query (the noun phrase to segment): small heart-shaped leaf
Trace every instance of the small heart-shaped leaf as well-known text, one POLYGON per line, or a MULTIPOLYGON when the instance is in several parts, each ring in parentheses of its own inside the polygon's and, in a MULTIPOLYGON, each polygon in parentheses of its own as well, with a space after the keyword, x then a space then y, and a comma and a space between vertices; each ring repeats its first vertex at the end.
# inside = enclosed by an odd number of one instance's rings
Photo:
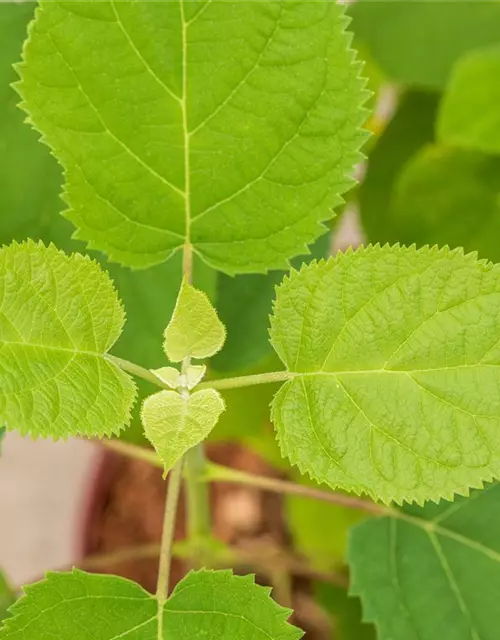
POLYGON ((166 470, 172 468, 185 452, 205 439, 213 429, 225 407, 224 401, 218 392, 213 389, 204 389, 185 397, 174 391, 165 390, 150 396, 144 402, 141 416, 146 436, 152 444, 163 462, 166 470))
POLYGON ((184 280, 181 286, 172 318, 165 331, 164 349, 171 362, 181 362, 185 357, 204 358, 214 355, 221 349, 225 341, 226 331, 209 299, 205 293, 197 289, 184 280))

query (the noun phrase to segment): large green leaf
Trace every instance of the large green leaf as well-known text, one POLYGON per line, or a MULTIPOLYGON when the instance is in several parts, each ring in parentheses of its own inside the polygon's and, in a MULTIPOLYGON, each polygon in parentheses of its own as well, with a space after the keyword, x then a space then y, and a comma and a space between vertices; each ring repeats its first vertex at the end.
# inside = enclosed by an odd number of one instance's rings
POLYGON ((68 257, 52 245, 48 247, 29 241, 20 245, 16 243, 0 249, 0 421, 10 428, 36 436, 66 437, 71 434, 94 436, 116 434, 128 423, 136 392, 135 386, 130 377, 105 358, 106 354, 120 335, 124 321, 124 312, 111 281, 95 262, 78 254, 68 257))
MULTIPOLYGON (((0 149, 3 157, 8 158, 0 172, 0 242, 8 244, 13 240, 22 241, 29 237, 47 244, 51 241, 67 252, 84 251, 84 244, 71 239, 72 225, 59 214, 62 204, 58 194, 61 190, 61 171, 48 149, 37 142, 37 134, 23 123, 23 114, 16 106, 20 99, 9 85, 16 78, 12 65, 19 57, 28 22, 33 17, 34 3, 0 3, 0 30, 3 35, 0 57, 0 149)), ((97 260, 109 271, 127 311, 127 322, 113 352, 117 355, 152 369, 166 364, 162 347, 162 334, 172 314, 181 280, 182 262, 180 254, 168 262, 147 270, 133 271, 105 261, 103 254, 92 252, 91 256, 97 260)), ((194 265, 194 283, 213 298, 215 291, 215 273, 195 256, 194 265)), ((141 441, 143 437, 138 412, 134 410, 133 426, 124 433, 126 438, 141 441)), ((156 390, 152 385, 139 380, 139 394, 141 398, 156 390)))
POLYGON ((474 492, 469 499, 458 499, 453 503, 442 502, 438 505, 429 505, 424 508, 406 508, 390 517, 373 520, 360 525, 353 531, 350 547, 350 563, 352 570, 352 592, 361 596, 365 618, 377 624, 380 640, 496 640, 498 636, 498 603, 500 595, 500 486, 493 485, 483 491, 474 492))
POLYGON ((500 160, 477 153, 436 146, 427 146, 415 155, 402 170, 395 187, 392 200, 393 224, 392 234, 405 244, 448 244, 453 247, 462 246, 466 251, 477 250, 481 257, 500 262, 500 248, 498 240, 500 236, 500 160))
POLYGON ((0 622, 4 619, 7 614, 8 608, 14 603, 15 599, 14 595, 3 573, 0 570, 0 622))
POLYGON ((229 273, 264 271, 271 268, 286 268, 289 258, 304 251, 306 245, 326 231, 321 222, 332 217, 331 208, 341 202, 340 195, 352 185, 351 174, 365 136, 359 129, 367 114, 360 107, 366 96, 345 28, 347 22, 343 8, 332 2, 218 2, 136 2, 124 1, 61 2, 43 1, 25 48, 19 87, 31 119, 66 170, 66 198, 71 208, 66 214, 78 228, 77 236, 109 254, 115 260, 135 266, 148 266, 164 261, 188 241, 207 263, 229 273))
POLYGON ((444 87, 455 62, 470 50, 495 43, 500 43, 500 5, 496 2, 480 0, 423 2, 419 0, 410 0, 402 2, 391 0, 359 0, 349 9, 354 21, 352 27, 356 35, 365 45, 382 70, 396 81, 412 86, 440 89, 444 87))
POLYGON ((395 184, 404 165, 414 154, 426 144, 432 142, 434 135, 434 126, 438 103, 438 97, 429 93, 412 91, 402 96, 395 114, 378 140, 369 157, 366 175, 359 188, 359 201, 362 223, 369 240, 373 242, 397 242, 401 240, 398 236, 401 231, 398 221, 398 212, 393 211, 393 197, 395 184))
POLYGON ((71 574, 49 574, 46 580, 25 588, 26 596, 20 599, 12 609, 13 616, 6 621, 0 632, 0 640, 47 640, 52 637, 61 640, 116 640, 123 637, 132 640, 191 640, 198 638, 209 640, 298 640, 303 633, 286 622, 291 612, 278 606, 269 596, 269 589, 255 585, 252 576, 234 576, 228 571, 199 571, 188 574, 177 586, 166 604, 159 610, 158 601, 136 584, 114 576, 93 575, 74 570, 71 574))
POLYGON ((500 74, 500 47, 497 46, 472 53, 459 61, 454 70, 440 109, 437 130, 439 139, 447 144, 465 148, 478 150, 488 153, 500 154, 500 85, 498 81, 500 74))
POLYGON ((273 401, 272 414, 283 454, 316 480, 359 493, 364 492, 384 501, 423 501, 465 492, 500 474, 500 267, 446 248, 421 249, 377 246, 346 253, 292 273, 279 288, 272 323, 272 343, 291 375, 273 401))

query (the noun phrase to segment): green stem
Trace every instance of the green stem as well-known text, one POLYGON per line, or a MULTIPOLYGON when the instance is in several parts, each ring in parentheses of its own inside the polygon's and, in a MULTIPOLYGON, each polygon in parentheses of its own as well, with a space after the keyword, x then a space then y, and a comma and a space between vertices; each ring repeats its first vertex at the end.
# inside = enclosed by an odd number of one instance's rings
POLYGON ((106 354, 105 358, 123 370, 128 372, 151 383, 164 389, 170 390, 170 387, 163 382, 152 371, 141 366, 110 354, 106 354))
POLYGON ((212 530, 209 489, 207 483, 208 467, 202 442, 187 452, 186 457, 185 481, 186 485, 186 495, 188 515, 188 538, 192 541, 196 542, 210 537, 212 530))
MULTIPOLYGON (((208 380, 198 385, 196 389, 236 389, 242 387, 251 387, 257 384, 271 384, 274 382, 285 382, 294 378, 297 374, 286 371, 274 371, 267 373, 259 373, 249 376, 240 376, 236 378, 222 378, 219 380, 208 380)), ((125 371, 145 380, 163 389, 169 389, 171 388, 159 379, 152 371, 132 362, 118 358, 108 353, 105 358, 125 371)))
MULTIPOLYGON (((368 512, 377 515, 391 515, 395 517, 400 517, 399 512, 384 506, 362 498, 319 489, 269 477, 256 475, 208 462, 204 464, 203 478, 196 474, 197 484, 202 485, 202 480, 209 482, 224 482, 249 486, 273 493, 295 495, 310 499, 322 501, 368 512)), ((138 446, 116 441, 100 441, 106 446, 132 458, 143 460, 162 469, 163 465, 155 453, 138 446)), ((198 471, 202 470, 203 466, 198 461, 198 471)), ((190 472, 186 471, 186 475, 190 472)), ((205 528, 205 532, 209 529, 205 528)))
POLYGON ((170 572, 174 537, 176 516, 180 493, 184 460, 182 458, 170 472, 170 476, 167 491, 165 511, 160 552, 160 558, 156 596, 158 601, 158 605, 159 629, 162 629, 161 619, 163 614, 163 607, 168 597, 169 589, 170 572))
POLYGON ((197 386, 197 389, 210 388, 221 390, 245 387, 263 384, 267 384, 287 381, 295 377, 296 374, 286 371, 279 371, 277 372, 273 372, 236 377, 230 378, 210 380, 202 383, 197 386))
POLYGON ((361 498, 345 494, 325 491, 312 487, 274 478, 256 475, 210 463, 207 468, 206 480, 211 481, 225 482, 249 486, 273 493, 295 495, 339 505, 354 509, 362 510, 377 515, 384 515, 392 513, 392 509, 361 498))

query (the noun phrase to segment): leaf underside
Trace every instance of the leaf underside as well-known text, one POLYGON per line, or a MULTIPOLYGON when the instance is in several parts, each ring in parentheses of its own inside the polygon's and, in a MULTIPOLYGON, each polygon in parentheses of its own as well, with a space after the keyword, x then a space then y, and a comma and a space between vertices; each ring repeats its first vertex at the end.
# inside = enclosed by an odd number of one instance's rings
POLYGON ((165 390, 149 396, 144 402, 141 417, 146 437, 153 445, 164 465, 166 470, 170 469, 189 449, 203 441, 212 431, 225 407, 224 401, 218 392, 213 389, 204 389, 195 392, 185 398, 175 391, 165 390))
POLYGON ((454 503, 442 502, 438 505, 405 508, 399 517, 371 520, 356 527, 351 536, 349 559, 351 567, 351 591, 362 598, 365 619, 377 623, 380 640, 392 639, 417 640, 495 640, 498 636, 498 603, 500 595, 500 485, 490 485, 486 490, 473 492, 468 499, 458 498, 454 503))
POLYGON ((143 2, 117 1, 59 2, 53 0, 42 2, 24 50, 24 62, 17 67, 22 80, 17 86, 30 119, 65 169, 67 216, 78 227, 77 236, 121 263, 143 268, 164 261, 188 242, 208 264, 226 272, 261 272, 271 268, 287 268, 289 258, 298 254, 327 229, 322 225, 352 183, 351 173, 366 135, 359 130, 366 116, 361 106, 367 97, 346 29, 347 20, 343 8, 332 2, 265 1, 261 2, 143 2))
POLYGON ((164 607, 162 616, 159 615, 157 601, 137 584, 114 576, 94 575, 75 570, 71 573, 52 573, 43 581, 25 588, 26 595, 11 608, 12 615, 0 630, 0 640, 46 640, 50 637, 60 640, 115 640, 125 637, 130 640, 192 640, 197 637, 206 640, 300 640, 302 631, 286 623, 291 611, 281 607, 269 597, 270 589, 255 585, 252 576, 235 576, 229 571, 213 571, 203 570, 189 573, 177 586, 164 607), (162 618, 162 630, 158 628, 162 618))
POLYGON ((5 423, 7 427, 34 436, 66 437, 72 434, 100 436, 118 433, 129 421, 136 390, 132 379, 104 357, 120 335, 124 321, 124 313, 112 282, 96 263, 78 254, 67 256, 54 247, 28 241, 22 244, 15 243, 0 250, 0 423, 5 423))
POLYGON ((457 493, 466 494, 469 487, 478 487, 500 474, 500 268, 459 250, 428 248, 423 249, 373 246, 344 254, 292 273, 278 289, 271 330, 272 344, 289 371, 296 374, 278 391, 271 410, 282 452, 303 471, 319 481, 389 502, 436 500, 457 493))

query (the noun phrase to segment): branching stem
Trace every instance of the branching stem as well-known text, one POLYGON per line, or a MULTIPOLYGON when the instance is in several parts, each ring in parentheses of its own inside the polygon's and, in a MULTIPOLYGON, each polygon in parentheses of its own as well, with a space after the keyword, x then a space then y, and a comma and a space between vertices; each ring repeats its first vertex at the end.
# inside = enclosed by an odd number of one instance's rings
MULTIPOLYGON (((204 466, 205 470, 202 477, 197 476, 197 484, 203 485, 203 480, 207 482, 223 482, 249 486, 274 493, 301 496, 305 498, 327 502, 363 511, 377 515, 394 515, 394 511, 390 508, 373 502, 369 500, 331 491, 325 491, 314 487, 306 486, 283 480, 248 473, 208 462, 204 466)), ((164 467, 155 453, 139 446, 115 441, 103 441, 106 446, 129 457, 139 459, 161 468, 164 467)), ((208 528, 199 526, 206 532, 208 528)))

